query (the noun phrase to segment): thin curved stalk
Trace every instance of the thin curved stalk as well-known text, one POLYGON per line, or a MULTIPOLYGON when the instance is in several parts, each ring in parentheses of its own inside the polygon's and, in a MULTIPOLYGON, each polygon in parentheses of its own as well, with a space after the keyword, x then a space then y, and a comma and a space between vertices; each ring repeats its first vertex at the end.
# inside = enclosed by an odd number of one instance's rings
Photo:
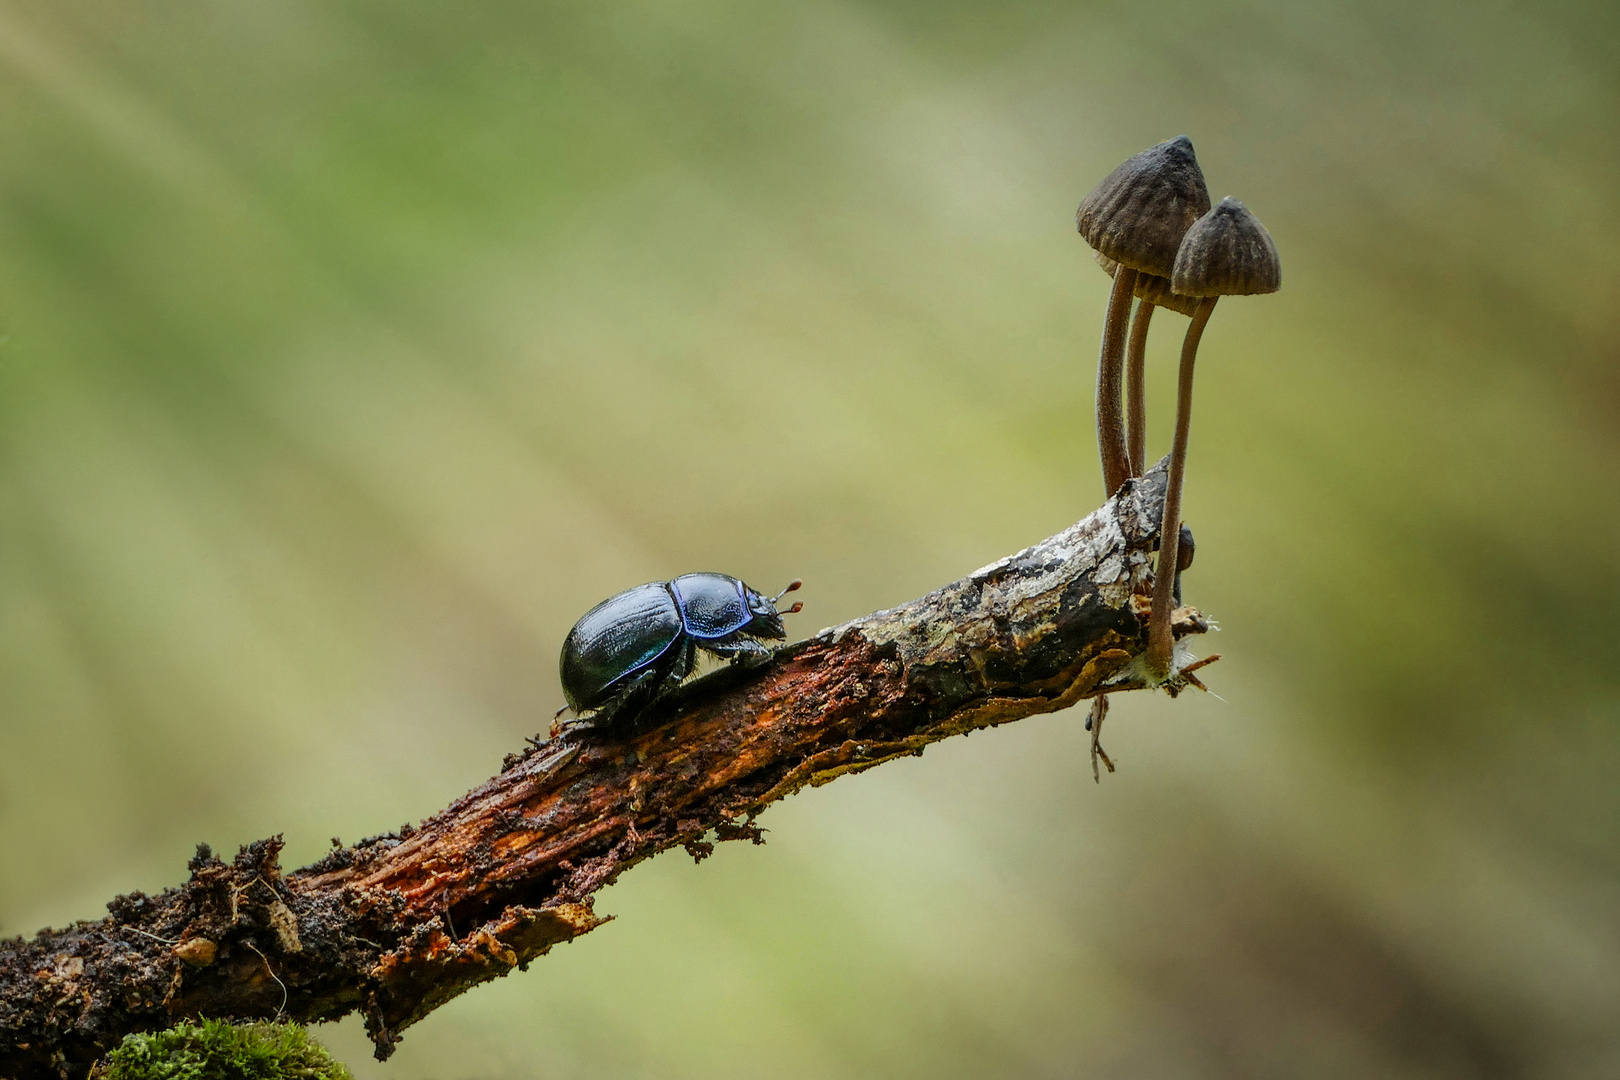
POLYGON ((1184 339, 1178 377, 1177 417, 1159 535, 1160 542, 1149 626, 1149 642, 1144 658, 1149 680, 1162 680, 1170 674, 1173 648, 1170 619, 1179 553, 1181 499, 1190 429, 1195 358, 1202 333, 1215 307, 1218 297, 1205 297, 1200 299, 1184 339))
POLYGON ((1138 303, 1131 326, 1126 365, 1127 430, 1130 475, 1136 478, 1146 472, 1146 454, 1145 351, 1149 327, 1156 305, 1143 298, 1138 303))
POLYGON ((1130 475, 1131 470, 1125 435, 1122 401, 1122 380, 1127 332, 1137 270, 1122 265, 1117 268, 1106 314, 1099 357, 1096 408, 1099 449, 1106 497, 1111 497, 1130 475))

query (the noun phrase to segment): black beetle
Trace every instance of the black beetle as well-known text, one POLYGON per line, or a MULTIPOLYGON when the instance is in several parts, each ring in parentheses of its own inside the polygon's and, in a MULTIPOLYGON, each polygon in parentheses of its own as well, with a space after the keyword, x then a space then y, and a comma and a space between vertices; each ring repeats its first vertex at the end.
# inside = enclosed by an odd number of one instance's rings
POLYGON ((560 660, 561 684, 570 709, 589 719, 593 728, 630 730, 649 707, 676 688, 692 672, 699 649, 733 661, 769 659, 772 650, 760 640, 784 640, 786 635, 781 616, 801 610, 801 603, 782 613, 775 602, 803 584, 797 579, 774 597, 767 597, 732 576, 716 573, 693 573, 669 581, 646 583, 620 593, 591 608, 571 629, 563 645, 560 660))

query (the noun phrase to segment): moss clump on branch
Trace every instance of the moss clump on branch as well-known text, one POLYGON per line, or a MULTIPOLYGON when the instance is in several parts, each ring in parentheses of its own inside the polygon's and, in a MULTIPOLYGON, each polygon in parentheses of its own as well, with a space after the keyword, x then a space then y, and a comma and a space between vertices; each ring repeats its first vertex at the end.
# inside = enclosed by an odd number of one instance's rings
POLYGON ((260 1022, 237 1025, 219 1020, 203 1020, 199 1025, 181 1024, 153 1034, 131 1034, 111 1053, 96 1071, 97 1080, 353 1080, 351 1073, 297 1023, 260 1022))

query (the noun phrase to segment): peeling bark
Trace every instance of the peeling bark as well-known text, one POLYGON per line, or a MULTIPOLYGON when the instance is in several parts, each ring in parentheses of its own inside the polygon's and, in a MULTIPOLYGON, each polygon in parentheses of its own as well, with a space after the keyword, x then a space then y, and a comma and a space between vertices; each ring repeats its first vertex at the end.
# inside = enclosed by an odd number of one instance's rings
MULTIPOLYGON (((280 837, 253 843, 227 863, 200 846, 187 882, 153 897, 136 892, 111 901, 107 918, 0 944, 0 1078, 80 1077, 128 1032, 159 1029, 186 1017, 336 1019, 358 1009, 382 1059, 406 1027, 472 986, 507 973, 609 920, 592 912, 592 895, 638 861, 678 845, 700 860, 724 839, 763 841, 754 816, 788 794, 921 751, 947 737, 1070 706, 1088 696, 1145 688, 1141 664, 1165 476, 1163 462, 1083 521, 1030 548, 911 603, 836 627, 780 651, 764 669, 729 668, 684 688, 653 726, 611 742, 578 727, 508 758, 501 773, 415 828, 337 848, 312 866, 284 874, 279 866, 280 837)), ((1177 638, 1209 629, 1199 611, 1181 607, 1174 618, 1177 638)), ((1174 675, 1162 688, 1176 694, 1187 682, 1174 675)))

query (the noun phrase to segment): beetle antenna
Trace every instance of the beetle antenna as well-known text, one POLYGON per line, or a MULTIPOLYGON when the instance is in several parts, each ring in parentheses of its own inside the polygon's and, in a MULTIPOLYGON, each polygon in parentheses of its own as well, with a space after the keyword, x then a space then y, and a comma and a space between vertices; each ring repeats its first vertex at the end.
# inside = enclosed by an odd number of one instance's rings
POLYGON ((795 614, 803 610, 803 602, 795 602, 790 608, 784 611, 779 611, 778 615, 786 615, 795 614))
POLYGON ((786 594, 797 590, 801 588, 803 584, 802 579, 794 579, 782 590, 770 599, 773 604, 786 594))

